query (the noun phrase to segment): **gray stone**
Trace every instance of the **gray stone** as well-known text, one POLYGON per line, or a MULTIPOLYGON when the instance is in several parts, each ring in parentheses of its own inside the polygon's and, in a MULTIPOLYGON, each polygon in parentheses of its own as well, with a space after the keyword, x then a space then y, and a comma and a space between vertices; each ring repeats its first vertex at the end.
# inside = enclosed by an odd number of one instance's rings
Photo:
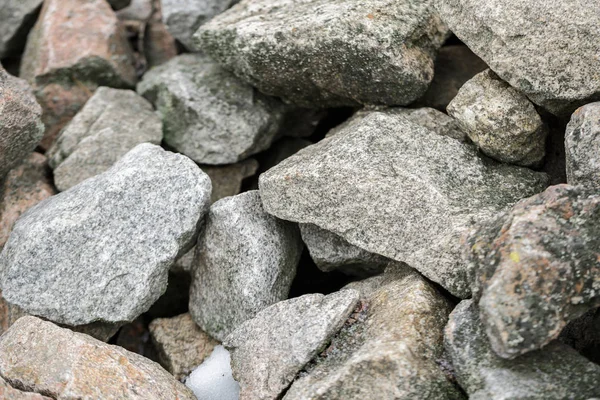
POLYGON ((252 176, 255 174, 259 166, 257 161, 253 159, 248 159, 235 164, 220 166, 215 166, 201 165, 200 168, 210 177, 213 188, 211 198, 211 204, 223 198, 236 195, 240 193, 243 180, 252 176))
POLYGON ((221 13, 235 3, 235 0, 162 0, 162 7, 163 21, 167 27, 170 33, 186 47, 191 50, 203 50, 194 45, 192 38, 197 29, 215 16, 221 13))
POLYGON ((544 3, 543 8, 536 0, 488 0, 484 2, 477 0, 435 0, 439 12, 452 31, 480 57, 504 80, 516 89, 528 96, 533 102, 556 114, 569 115, 579 106, 600 98, 600 80, 598 76, 600 61, 597 44, 600 40, 600 15, 592 5, 582 0, 552 0, 544 3))
POLYGON ((545 154, 545 141, 548 131, 540 116, 531 102, 523 95, 503 81, 491 70, 487 69, 474 77, 465 84, 447 107, 448 114, 456 119, 461 128, 480 149, 485 154, 499 161, 524 166, 535 166, 540 164, 545 154))
POLYGON ((511 358, 544 346, 557 337, 568 322, 577 318, 589 310, 600 306, 600 195, 596 189, 587 189, 565 185, 549 187, 545 192, 519 202, 509 211, 482 223, 466 236, 464 247, 466 262, 476 271, 477 278, 474 293, 480 309, 481 317, 493 349, 500 357, 511 358))
POLYGON ((64 191, 89 178, 104 172, 129 151, 139 144, 148 142, 159 145, 162 139, 162 124, 159 117, 155 114, 150 103, 132 91, 100 87, 75 117, 62 131, 53 147, 48 150, 49 164, 54 170, 54 181, 58 191, 64 191))
POLYGON ((445 46, 440 49, 436 58, 435 65, 434 77, 427 91, 417 103, 422 106, 432 107, 441 111, 445 111, 449 103, 456 95, 461 87, 476 74, 488 68, 489 67, 466 46, 462 45, 445 46))
POLYGON ((319 269, 325 272, 329 272, 335 270, 339 270, 349 275, 362 276, 368 276, 383 272, 390 260, 377 254, 371 253, 351 244, 341 237, 312 224, 299 224, 301 236, 309 251, 311 257, 319 269))
POLYGON ((284 397, 285 400, 316 399, 340 400, 363 399, 463 399, 462 395, 445 376, 436 363, 443 353, 443 333, 451 308, 450 303, 429 283, 419 274, 407 266, 395 265, 386 270, 383 281, 373 292, 370 282, 361 282, 353 287, 362 292, 359 288, 362 284, 366 284, 366 298, 362 303, 359 311, 352 316, 324 352, 306 369, 306 373, 294 382, 284 397))
POLYGON ((0 182, 12 167, 13 168, 22 162, 34 149, 43 136, 44 128, 41 118, 42 110, 35 98, 29 85, 23 80, 10 76, 0 65, 0 182))
POLYGON ((576 110, 567 126, 565 137, 566 161, 566 165, 567 183, 574 185, 579 184, 592 187, 600 188, 600 102, 596 102, 584 106, 576 110))
POLYGON ((3 378, 14 387, 49 396, 54 399, 120 399, 157 400, 168 399, 195 400, 193 393, 157 364, 140 355, 128 351, 118 346, 108 345, 83 334, 79 334, 34 317, 22 317, 0 339, 0 368, 3 378))
POLYGON ((268 148, 276 136, 283 122, 283 115, 286 107, 279 100, 257 93, 255 89, 237 78, 210 59, 202 55, 187 54, 178 56, 170 61, 147 72, 138 86, 138 92, 151 101, 156 107, 163 121, 165 143, 201 164, 229 164, 237 162, 268 148))
POLYGON ((310 223, 340 236, 350 243, 363 249, 410 265, 457 296, 469 296, 471 279, 461 259, 459 237, 474 221, 488 218, 524 197, 530 196, 544 189, 547 178, 545 174, 481 158, 473 146, 423 128, 401 116, 375 112, 351 123, 341 132, 304 149, 260 176, 259 184, 261 196, 266 211, 282 219, 303 223, 310 223))
POLYGON ((0 3, 0 34, 0 58, 15 55, 24 47, 29 30, 33 27, 38 12, 43 0, 2 0, 0 3))
POLYGON ((448 31, 433 8, 432 1, 399 0, 391 3, 385 0, 371 0, 359 7, 352 0, 311 0, 307 1, 289 0, 244 0, 201 27, 195 35, 197 45, 238 76, 266 94, 277 96, 301 106, 318 108, 365 104, 407 105, 423 95, 433 77, 435 53, 446 38, 448 31))
POLYGON ((114 10, 120 10, 124 8, 129 6, 132 2, 132 0, 107 0, 108 2, 114 10))
POLYGON ((195 264, 192 268, 192 285, 190 291, 190 313, 198 325, 211 336, 222 341, 229 333, 243 322, 254 317, 258 312, 271 305, 287 298, 300 256, 303 247, 297 227, 291 223, 277 219, 264 211, 258 191, 251 191, 220 200, 211 206, 206 218, 205 226, 198 240, 196 251, 195 264))
POLYGON ((600 396, 600 367, 584 358, 571 348, 557 341, 543 349, 524 355, 513 360, 506 360, 497 356, 491 348, 482 327, 475 304, 470 300, 464 300, 451 313, 445 334, 445 348, 452 360, 460 386, 466 391, 470 399, 483 400, 527 399, 561 400, 568 399, 589 399, 600 396))
POLYGON ((278 399, 283 392, 307 363, 325 348, 332 336, 340 330, 359 300, 359 293, 354 290, 343 290, 326 296, 319 294, 309 294, 277 303, 257 314, 255 318, 245 322, 226 338, 224 345, 231 353, 231 363, 234 378, 240 385, 240 398, 261 400, 278 399))
POLYGON ((6 300, 21 307, 27 312, 62 324, 77 325, 99 322, 115 323, 132 320, 150 307, 166 289, 168 269, 178 256, 189 249, 195 239, 202 218, 208 207, 211 188, 209 179, 192 161, 181 155, 170 153, 150 144, 141 144, 128 153, 108 171, 40 203, 26 212, 17 222, 0 256, 1 287, 6 300))

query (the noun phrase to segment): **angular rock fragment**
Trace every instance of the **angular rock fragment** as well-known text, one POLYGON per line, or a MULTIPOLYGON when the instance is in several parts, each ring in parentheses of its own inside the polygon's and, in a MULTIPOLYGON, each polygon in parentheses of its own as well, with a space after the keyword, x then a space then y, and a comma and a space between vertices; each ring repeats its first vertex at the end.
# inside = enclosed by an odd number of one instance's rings
POLYGON ((31 29, 35 22, 36 17, 43 0, 3 0, 0 6, 0 58, 18 54, 25 44, 29 30, 31 29))
POLYGON ((129 151, 139 144, 146 143, 160 144, 162 137, 162 124, 149 102, 132 91, 100 87, 82 109, 62 131, 56 142, 48 152, 50 166, 54 169, 54 179, 56 187, 62 192, 89 178, 104 172, 129 151))
POLYGON ((36 91, 36 96, 44 111, 43 117, 46 131, 42 146, 49 149, 59 131, 77 112, 98 86, 123 87, 133 87, 136 81, 136 73, 133 63, 132 52, 118 19, 106 0, 46 0, 43 5, 38 21, 28 38, 20 73, 22 77, 29 81, 36 91))
POLYGON ((235 163, 268 148, 282 124, 285 107, 279 100, 257 93, 254 88, 238 79, 206 56, 187 54, 182 55, 148 72, 138 86, 138 92, 151 101, 156 107, 163 121, 165 143, 201 164, 228 164, 235 163))
POLYGON ((487 155, 499 161, 524 166, 534 166, 539 165, 545 154, 545 141, 548 131, 532 103, 524 96, 499 78, 492 70, 487 69, 474 77, 463 86, 448 106, 448 114, 455 118, 462 129, 477 146, 487 155))
POLYGON ((195 35, 196 45, 242 79, 269 95, 280 97, 301 106, 318 108, 365 104, 407 105, 422 96, 433 78, 435 54, 449 32, 433 8, 431 1, 398 0, 372 0, 359 7, 349 0, 331 2, 327 0, 290 1, 263 0, 257 1, 243 0, 232 8, 203 25, 195 35))
POLYGON ((253 159, 248 159, 235 164, 220 166, 214 166, 202 165, 201 169, 210 177, 213 189, 211 197, 211 204, 223 198, 236 195, 240 193, 243 180, 254 175, 258 168, 258 162, 253 159))
POLYGON ((157 364, 141 356, 118 347, 103 343, 86 335, 75 333, 34 317, 22 317, 0 339, 0 368, 3 378, 14 386, 50 396, 55 399, 123 398, 144 400, 157 399, 168 399, 195 400, 193 393, 157 364))
POLYGON ((307 368, 307 374, 296 380, 284 396, 284 400, 317 399, 339 400, 360 399, 413 399, 420 398, 443 399, 463 399, 461 393, 447 379, 436 363, 443 353, 443 333, 451 308, 450 303, 418 273, 407 266, 396 265, 387 269, 382 282, 374 291, 369 287, 371 282, 363 281, 352 287, 362 292, 362 284, 367 285, 359 312, 348 321, 329 346, 315 362, 307 368))
POLYGON ((592 187, 600 188, 600 102, 595 102, 584 106, 576 110, 567 126, 565 137, 566 163, 567 183, 574 185, 579 184, 592 187))
POLYGON ((300 228, 301 236, 309 251, 311 257, 319 269, 325 272, 329 272, 333 270, 339 270, 349 275, 364 276, 374 275, 384 270, 390 260, 377 254, 371 253, 349 243, 341 237, 335 234, 311 224, 300 224, 300 228))
POLYGON ((208 208, 211 188, 209 179, 192 161, 181 155, 169 153, 152 144, 142 144, 130 151, 108 171, 40 203, 25 213, 17 222, 0 256, 1 286, 5 300, 21 307, 27 312, 62 324, 79 325, 100 322, 114 323, 132 320, 151 306, 166 289, 168 269, 177 257, 190 248, 196 236, 201 219, 208 208))
POLYGON ((151 323, 149 328, 154 345, 157 349, 160 362, 162 366, 179 380, 186 377, 210 355, 215 347, 218 343, 199 328, 192 319, 190 314, 186 313, 172 318, 156 319, 151 323))
POLYGON ((600 367, 584 358, 571 348, 559 342, 554 342, 542 350, 535 351, 512 360, 507 360, 497 356, 490 346, 479 318, 477 309, 472 300, 465 300, 460 303, 451 314, 445 333, 445 347, 452 361, 459 385, 468 393, 470 399, 482 400, 527 399, 561 400, 568 399, 590 399, 600 396, 600 367))
POLYGON ((287 298, 300 256, 303 247, 297 227, 291 223, 277 219, 264 211, 258 191, 251 191, 220 200, 211 206, 206 218, 205 226, 198 240, 195 263, 192 269, 192 284, 190 292, 190 313, 198 325, 211 336, 222 341, 231 331, 245 321, 254 317, 258 312, 271 305, 287 298))
POLYGON ((9 171, 15 167, 33 151, 43 135, 43 125, 41 119, 42 110, 36 101, 28 84, 23 80, 10 76, 0 65, 0 182, 9 171))
POLYGON ((50 398, 36 393, 18 390, 10 386, 5 380, 0 377, 0 398, 6 400, 53 400, 50 398))
POLYGON ((359 300, 359 293, 354 290, 343 290, 326 296, 319 294, 310 294, 280 302, 259 312, 256 317, 244 323, 228 336, 224 344, 231 352, 231 363, 234 377, 241 387, 240 398, 251 399, 277 399, 307 363, 323 350, 332 336, 342 327, 359 300))
POLYGON ((266 211, 282 219, 303 223, 310 223, 340 236, 350 243, 363 249, 410 265, 457 296, 469 296, 471 278, 461 259, 460 235, 475 221, 488 218, 522 198, 530 196, 544 189, 547 177, 543 174, 481 158, 474 147, 424 128, 399 115, 371 113, 358 120, 354 121, 339 133, 303 150, 261 175, 259 183, 261 197, 266 211))
POLYGON ((529 351, 541 348, 557 337, 565 325, 590 309, 600 306, 600 195, 597 190, 558 184, 549 188, 543 193, 521 201, 509 211, 481 224, 466 237, 465 249, 466 261, 475 269, 477 277, 475 293, 480 308, 481 318, 493 349, 501 357, 512 358, 529 351))
POLYGON ((185 383, 194 393, 198 399, 207 400, 239 400, 239 384, 234 380, 230 363, 230 354, 221 344, 215 347, 212 353, 199 367, 195 369, 186 380, 185 383))
POLYGON ((543 8, 536 0, 489 0, 484 2, 477 0, 434 0, 443 20, 457 36, 488 64, 490 68, 513 87, 526 95, 535 103, 558 115, 567 116, 580 106, 600 98, 600 81, 597 74, 600 67, 597 44, 600 40, 600 14, 591 9, 596 6, 577 0, 555 1, 543 8))

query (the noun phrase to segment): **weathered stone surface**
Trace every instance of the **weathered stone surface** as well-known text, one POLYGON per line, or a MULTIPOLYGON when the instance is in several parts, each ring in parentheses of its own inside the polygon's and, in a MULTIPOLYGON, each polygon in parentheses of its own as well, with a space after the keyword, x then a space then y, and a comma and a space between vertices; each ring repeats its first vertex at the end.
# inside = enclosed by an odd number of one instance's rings
POLYGON ((41 119, 42 110, 31 92, 31 88, 25 81, 11 76, 0 66, 0 182, 12 167, 13 168, 23 161, 36 146, 43 136, 43 125, 41 119))
POLYGON ((600 67, 597 44, 600 40, 600 14, 590 9, 590 4, 582 0, 551 1, 541 8, 535 0, 491 0, 483 2, 476 0, 436 0, 437 9, 452 31, 480 57, 504 80, 519 91, 524 93, 534 102, 557 114, 568 115, 581 105, 600 98, 600 81, 597 74, 600 67))
POLYGON ((211 197, 211 204, 223 198, 236 195, 240 193, 242 182, 245 178, 253 176, 256 172, 258 168, 258 162, 253 159, 248 159, 235 164, 222 166, 213 166, 203 165, 199 167, 210 177, 213 189, 211 197))
POLYGON ((287 298, 300 256, 303 247, 297 227, 291 223, 277 219, 264 211, 258 191, 251 191, 220 200, 211 206, 206 218, 205 226, 198 240, 190 294, 190 313, 198 325, 211 336, 222 341, 229 333, 243 322, 254 317, 258 312, 271 305, 287 298))
POLYGON ((36 91, 36 95, 44 111, 44 121, 46 132, 43 144, 45 148, 49 148, 59 131, 77 112, 98 86, 123 87, 132 87, 136 81, 136 72, 133 65, 132 52, 118 19, 106 0, 48 0, 43 3, 42 10, 35 26, 28 38, 20 72, 21 76, 30 82, 36 91))
POLYGON ((461 87, 476 74, 488 68, 486 64, 470 50, 467 46, 461 45, 443 46, 439 51, 435 63, 435 67, 433 80, 427 91, 417 103, 420 105, 434 108, 444 112, 447 106, 456 95, 461 87))
POLYGON ((120 10, 126 7, 130 6, 130 5, 132 2, 132 0, 107 0, 111 7, 115 10, 120 10))
POLYGON ((220 14, 232 5, 236 0, 205 0, 201 1, 193 0, 162 0, 163 17, 163 21, 172 35, 182 43, 187 48, 193 50, 203 50, 194 46, 192 38, 197 29, 216 15, 220 14))
POLYGON ((47 167, 46 161, 46 157, 38 153, 31 153, 29 157, 19 166, 8 173, 4 181, 1 193, 0 202, 0 251, 8 239, 11 231, 15 223, 22 214, 28 209, 45 199, 50 197, 56 193, 49 178, 50 173, 47 167))
MULTIPOLYGON (((296 380, 284 396, 284 400, 317 399, 414 399, 418 398, 445 399, 463 399, 462 395, 446 378, 436 362, 441 357, 443 349, 443 333, 451 308, 450 303, 418 273, 407 266, 396 265, 387 269, 383 281, 373 293, 369 282, 364 282, 366 298, 357 313, 350 318, 328 348, 307 369, 307 374, 296 380)), ((361 283, 352 286, 361 292, 361 283)))
POLYGON ((146 143, 160 144, 162 137, 162 124, 160 119, 154 112, 151 104, 131 90, 112 89, 107 87, 100 87, 81 110, 62 131, 56 142, 48 152, 49 164, 54 170, 54 181, 58 190, 64 191, 89 178, 104 172, 129 151, 139 144, 146 143))
POLYGON ((201 164, 229 164, 237 162, 268 148, 282 124, 285 107, 279 100, 257 93, 254 88, 238 79, 206 56, 195 54, 182 55, 148 72, 138 86, 138 92, 151 101, 156 107, 164 125, 164 139, 167 144, 201 164))
POLYGON ((17 54, 24 46, 27 38, 27 34, 34 24, 38 12, 43 0, 2 0, 0 3, 0 21, 3 21, 0 25, 0 58, 17 54))
POLYGON ((14 388, 9 385, 5 380, 0 377, 0 398, 4 400, 52 400, 51 398, 43 396, 37 393, 22 391, 14 388))
POLYGON ((4 379, 14 387, 25 388, 29 391, 43 394, 55 399, 89 399, 93 398, 112 399, 121 398, 146 400, 155 399, 168 399, 195 400, 193 393, 157 364, 141 356, 118 347, 103 343, 86 335, 75 333, 34 317, 22 317, 0 339, 0 370, 4 379))
POLYGON ((301 236, 309 251, 311 257, 319 269, 325 272, 329 272, 337 269, 349 275, 364 276, 368 276, 382 272, 390 261, 388 258, 366 251, 349 243, 341 237, 312 224, 299 224, 301 236))
POLYGON ((506 360, 497 356, 490 346, 481 324, 475 304, 469 299, 460 303, 451 314, 445 333, 445 348, 452 360, 459 384, 468 394, 470 399, 482 400, 531 399, 561 400, 566 399, 590 399, 600 396, 598 384, 600 380, 600 367, 581 356, 571 348, 559 342, 554 342, 542 350, 535 351, 512 360, 506 360))
POLYGON ((168 269, 177 257, 189 249, 196 236, 201 219, 208 207, 211 187, 209 179, 192 161, 181 155, 169 153, 152 144, 142 144, 133 149, 108 171, 40 203, 28 211, 17 221, 0 257, 1 286, 5 299, 31 313, 62 324, 75 325, 87 324, 95 321, 113 323, 132 320, 151 306, 166 289, 168 269))
POLYGON ((359 293, 354 290, 343 290, 326 296, 319 294, 310 294, 280 302, 265 309, 236 329, 224 342, 224 346, 231 351, 231 363, 234 377, 241 387, 240 398, 265 400, 278 398, 307 363, 323 350, 332 336, 339 331, 359 300, 359 293))
POLYGON ((447 29, 433 8, 432 1, 396 0, 372 0, 360 7, 351 1, 312 0, 308 1, 243 0, 201 27, 195 36, 197 46, 208 53, 234 73, 266 94, 277 96, 305 107, 329 107, 364 104, 407 105, 422 96, 433 78, 435 53, 447 36, 447 29))
POLYGON ((455 118, 462 129, 477 146, 487 155, 499 161, 524 166, 535 166, 540 164, 545 154, 545 139, 547 135, 547 129, 532 103, 523 95, 503 81, 491 70, 487 69, 474 77, 466 83, 450 103, 447 108, 449 115, 455 118))
POLYGON ((157 319, 150 324, 150 331, 153 343, 157 350, 159 359, 162 366, 179 380, 187 376, 209 356, 218 342, 213 339, 199 328, 192 319, 190 314, 186 313, 173 318, 157 319))
POLYGON ((600 188, 600 102, 595 102, 584 106, 576 110, 567 126, 565 137, 566 163, 567 183, 574 185, 579 184, 592 187, 600 188))
POLYGON ((556 338, 567 323, 600 304, 600 194, 595 190, 558 184, 549 188, 544 192, 518 203, 509 211, 481 224, 468 235, 464 246, 467 262, 475 269, 477 277, 475 293, 481 313, 481 318, 493 348, 497 354, 505 358, 512 358, 529 351, 540 348, 556 338))
POLYGON ((545 189, 546 175, 523 168, 497 163, 481 158, 474 147, 426 129, 397 114, 372 113, 347 126, 343 131, 302 150, 260 176, 259 184, 261 197, 266 211, 282 219, 316 225, 340 236, 350 243, 363 249, 410 265, 458 296, 469 296, 471 278, 461 259, 459 237, 472 222, 490 217, 524 197, 530 196, 545 189))

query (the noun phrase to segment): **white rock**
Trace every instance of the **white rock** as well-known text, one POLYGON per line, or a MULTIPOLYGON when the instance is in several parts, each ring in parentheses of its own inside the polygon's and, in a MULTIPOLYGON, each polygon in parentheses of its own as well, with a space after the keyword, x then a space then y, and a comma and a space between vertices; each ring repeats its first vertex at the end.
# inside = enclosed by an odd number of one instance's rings
POLYGON ((222 346, 220 345, 215 347, 211 355, 199 366, 192 372, 185 382, 186 386, 190 388, 199 400, 235 400, 239 399, 239 384, 233 379, 230 363, 230 353, 222 346))

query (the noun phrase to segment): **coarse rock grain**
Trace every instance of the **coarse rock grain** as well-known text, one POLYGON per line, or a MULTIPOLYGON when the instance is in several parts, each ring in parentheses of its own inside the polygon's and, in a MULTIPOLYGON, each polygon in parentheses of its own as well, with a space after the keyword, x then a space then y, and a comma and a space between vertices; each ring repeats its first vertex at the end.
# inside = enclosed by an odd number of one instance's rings
POLYGON ((592 187, 600 188, 600 102, 588 104, 576 110, 567 126, 565 137, 566 165, 567 183, 574 185, 579 184, 592 187))

